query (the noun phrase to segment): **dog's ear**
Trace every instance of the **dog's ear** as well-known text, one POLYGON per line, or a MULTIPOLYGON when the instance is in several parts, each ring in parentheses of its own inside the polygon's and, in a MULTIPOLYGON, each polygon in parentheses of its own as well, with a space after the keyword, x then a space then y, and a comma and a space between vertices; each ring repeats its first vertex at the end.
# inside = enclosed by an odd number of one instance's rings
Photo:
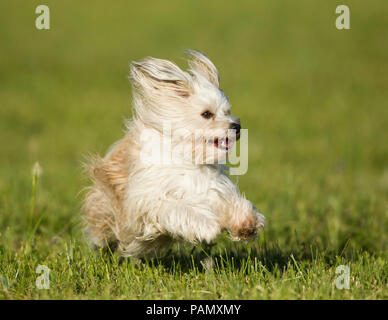
POLYGON ((175 64, 167 60, 164 60, 150 57, 138 62, 133 61, 130 67, 130 76, 129 78, 135 88, 144 94, 158 96, 165 95, 169 95, 170 97, 187 98, 190 96, 191 90, 190 82, 191 78, 189 74, 183 71, 175 64))
POLYGON ((219 75, 217 69, 207 56, 201 52, 197 50, 188 50, 184 52, 193 59, 189 60, 190 71, 195 74, 198 73, 202 75, 218 88, 219 88, 219 75))

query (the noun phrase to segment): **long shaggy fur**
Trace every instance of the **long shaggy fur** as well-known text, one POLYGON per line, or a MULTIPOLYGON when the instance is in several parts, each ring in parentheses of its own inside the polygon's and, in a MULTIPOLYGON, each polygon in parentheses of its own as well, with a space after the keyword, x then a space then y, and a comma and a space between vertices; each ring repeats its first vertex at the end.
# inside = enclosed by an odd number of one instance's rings
POLYGON ((104 158, 95 157, 89 167, 89 173, 93 182, 85 199, 83 207, 87 235, 91 243, 98 247, 110 246, 117 249, 122 256, 132 256, 139 257, 155 253, 157 249, 177 239, 182 239, 195 244, 202 241, 211 242, 226 228, 234 240, 248 239, 255 236, 259 227, 264 226, 264 218, 244 196, 226 174, 223 166, 218 164, 227 157, 227 150, 216 145, 214 141, 221 141, 227 137, 232 123, 239 123, 239 119, 230 114, 230 103, 223 91, 219 89, 219 77, 217 69, 205 55, 198 51, 188 51, 190 58, 189 64, 190 68, 187 73, 170 61, 153 58, 147 58, 139 62, 132 62, 130 70, 130 80, 133 86, 134 96, 133 100, 134 116, 127 124, 127 130, 125 136, 113 145, 104 158), (146 130, 163 133, 163 124, 167 120, 171 128, 172 147, 181 146, 190 152, 174 154, 175 159, 182 160, 167 164, 143 162, 141 155, 143 150, 148 147, 155 147, 143 135, 146 130), (209 111, 212 117, 204 118, 203 111, 209 111), (197 129, 201 129, 202 134, 194 135, 197 129))

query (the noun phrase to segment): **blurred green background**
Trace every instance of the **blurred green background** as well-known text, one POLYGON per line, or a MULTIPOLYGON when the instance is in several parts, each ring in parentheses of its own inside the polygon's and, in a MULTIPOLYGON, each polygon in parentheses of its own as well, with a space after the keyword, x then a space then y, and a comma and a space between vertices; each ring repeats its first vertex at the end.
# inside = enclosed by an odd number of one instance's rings
POLYGON ((264 237, 267 244, 275 244, 286 250, 298 250, 313 243, 323 249, 341 251, 345 246, 375 254, 386 253, 388 222, 388 1, 308 1, 184 1, 21 1, 1 0, 0 8, 0 244, 17 248, 23 243, 29 223, 32 166, 38 160, 43 170, 39 180, 35 215, 42 217, 38 232, 38 248, 53 248, 52 239, 81 239, 79 209, 82 197, 77 194, 89 183, 82 176, 81 163, 87 153, 104 153, 109 146, 123 135, 123 118, 131 116, 131 89, 127 79, 129 61, 151 56, 173 60, 185 68, 183 49, 198 49, 206 53, 219 69, 222 88, 231 100, 233 113, 241 118, 243 128, 249 129, 249 168, 247 174, 239 177, 240 188, 266 216, 267 225, 264 237), (335 25, 335 7, 343 3, 350 7, 351 30, 336 30, 335 25), (51 12, 51 30, 35 29, 35 7, 40 4, 48 5, 51 12))

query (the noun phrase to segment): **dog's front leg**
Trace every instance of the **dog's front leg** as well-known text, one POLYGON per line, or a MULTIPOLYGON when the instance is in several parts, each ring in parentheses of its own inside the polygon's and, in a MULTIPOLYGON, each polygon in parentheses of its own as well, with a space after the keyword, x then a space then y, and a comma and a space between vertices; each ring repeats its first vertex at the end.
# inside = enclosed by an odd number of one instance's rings
POLYGON ((218 208, 217 212, 220 217, 220 221, 222 221, 222 228, 225 228, 231 235, 233 240, 247 240, 256 236, 260 228, 264 227, 264 216, 257 210, 253 204, 242 195, 235 184, 225 176, 221 176, 217 182, 215 187, 222 196, 222 205, 218 208))
POLYGON ((221 231, 221 227, 219 222, 219 218, 212 212, 205 199, 194 199, 175 199, 163 200, 160 207, 157 219, 158 228, 163 232, 166 232, 174 238, 180 238, 193 243, 198 243, 202 241, 205 241, 209 243, 216 238, 221 231))

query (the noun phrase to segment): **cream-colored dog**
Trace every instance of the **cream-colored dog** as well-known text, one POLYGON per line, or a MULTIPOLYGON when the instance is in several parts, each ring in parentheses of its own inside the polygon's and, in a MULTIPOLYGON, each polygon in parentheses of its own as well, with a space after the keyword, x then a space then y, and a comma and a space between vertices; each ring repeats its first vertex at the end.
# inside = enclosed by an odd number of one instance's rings
POLYGON ((230 103, 224 92, 220 89, 218 71, 210 60, 198 51, 188 51, 190 68, 187 73, 170 61, 153 58, 147 58, 140 62, 132 62, 129 76, 133 86, 134 117, 127 124, 127 131, 124 138, 114 144, 104 158, 96 158, 88 168, 94 183, 87 195, 83 207, 88 238, 97 247, 111 246, 117 249, 121 255, 139 257, 155 253, 157 249, 177 239, 182 239, 195 244, 204 241, 209 242, 215 239, 225 228, 234 240, 245 240, 255 236, 259 227, 264 227, 264 218, 256 209, 239 191, 237 187, 225 173, 225 167, 220 164, 227 156, 228 152, 240 135, 240 120, 230 114, 230 103), (155 157, 155 148, 159 151, 168 139, 169 145, 160 158, 155 157), (160 140, 154 140, 155 134, 160 134, 160 140), (167 149, 174 156, 166 157, 167 149), (164 129, 168 125, 168 135, 164 129))

